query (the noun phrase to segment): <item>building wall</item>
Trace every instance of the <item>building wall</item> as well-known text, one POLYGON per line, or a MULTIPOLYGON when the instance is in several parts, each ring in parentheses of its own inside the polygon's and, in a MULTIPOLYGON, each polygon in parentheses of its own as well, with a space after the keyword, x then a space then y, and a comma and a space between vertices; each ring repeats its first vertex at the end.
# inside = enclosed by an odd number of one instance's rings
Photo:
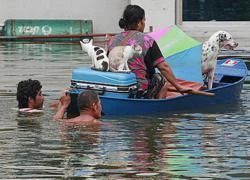
POLYGON ((225 30, 233 34, 233 35, 239 42, 241 47, 247 47, 250 49, 249 41, 250 41, 249 35, 250 21, 244 22, 184 22, 182 20, 182 0, 70 0, 0 0, 0 25, 1 27, 6 19, 78 19, 93 20, 93 25, 94 33, 116 33, 121 31, 118 25, 119 20, 125 7, 129 4, 137 4, 143 7, 146 12, 146 26, 145 31, 149 31, 149 26, 153 26, 153 30, 166 26, 176 24, 191 36, 201 41, 205 41, 212 33, 218 30, 225 30))
POLYGON ((78 19, 93 20, 94 33, 111 33, 120 32, 121 30, 118 25, 119 20, 125 7, 129 4, 137 4, 141 6, 145 9, 146 13, 146 26, 145 31, 149 31, 149 26, 153 26, 153 29, 175 24, 175 0, 70 0, 4 0, 0 0, 0 25, 3 25, 6 19, 78 19))
POLYGON ((211 35, 217 31, 222 30, 229 32, 233 37, 239 44, 238 49, 250 50, 250 42, 249 44, 250 38, 249 33, 250 25, 250 21, 183 21, 182 16, 183 7, 182 4, 184 0, 175 0, 178 2, 176 7, 176 11, 179 15, 176 20, 179 27, 186 33, 190 36, 202 42, 206 41, 211 35))
POLYGON ((186 22, 184 21, 180 26, 181 29, 190 36, 196 39, 201 42, 208 40, 211 35, 217 31, 221 30, 229 32, 233 37, 239 44, 238 48, 236 49, 241 49, 250 50, 250 35, 249 37, 250 22, 222 22, 186 22))
POLYGON ((149 27, 152 26, 153 28, 153 30, 167 26, 176 24, 175 23, 176 17, 175 8, 176 10, 176 0, 131 0, 131 4, 137 4, 144 8, 146 16, 146 22, 145 31, 149 31, 149 27))
POLYGON ((0 0, 0 25, 3 25, 6 19, 76 19, 93 20, 93 25, 94 33, 111 33, 120 31, 118 24, 118 22, 122 14, 124 7, 130 3, 130 0, 0 0))

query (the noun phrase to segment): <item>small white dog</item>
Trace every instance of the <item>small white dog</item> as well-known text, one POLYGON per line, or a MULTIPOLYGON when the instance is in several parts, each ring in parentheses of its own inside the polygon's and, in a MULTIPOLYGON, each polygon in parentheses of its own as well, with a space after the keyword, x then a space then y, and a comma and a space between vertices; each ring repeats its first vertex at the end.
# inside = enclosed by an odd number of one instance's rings
POLYGON ((208 80, 208 89, 211 89, 213 84, 214 75, 217 62, 217 57, 220 50, 224 47, 225 49, 232 50, 238 46, 238 43, 233 40, 232 35, 225 31, 219 31, 215 33, 209 38, 209 40, 203 43, 202 52, 202 71, 203 77, 207 78, 208 80))
POLYGON ((88 53, 92 60, 92 68, 98 70, 105 71, 109 71, 109 59, 108 59, 106 51, 103 48, 96 46, 93 45, 93 41, 92 38, 89 42, 89 39, 82 39, 84 40, 80 41, 81 47, 83 51, 88 53))
POLYGON ((108 58, 109 56, 110 70, 110 71, 117 72, 130 72, 130 70, 128 66, 128 62, 127 61, 135 55, 140 55, 142 52, 142 47, 138 45, 128 45, 126 46, 117 46, 112 49, 109 53, 108 58))

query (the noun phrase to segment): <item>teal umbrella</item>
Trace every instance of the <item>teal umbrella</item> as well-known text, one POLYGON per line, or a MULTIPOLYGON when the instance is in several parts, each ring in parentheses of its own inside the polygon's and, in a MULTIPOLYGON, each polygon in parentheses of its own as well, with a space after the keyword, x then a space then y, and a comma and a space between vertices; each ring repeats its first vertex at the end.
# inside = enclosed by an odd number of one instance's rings
POLYGON ((202 77, 201 66, 201 60, 202 44, 194 39, 187 35, 176 26, 171 26, 164 28, 148 34, 155 39, 158 44, 163 55, 165 59, 171 67, 175 75, 178 79, 182 79, 188 81, 203 83, 202 77))

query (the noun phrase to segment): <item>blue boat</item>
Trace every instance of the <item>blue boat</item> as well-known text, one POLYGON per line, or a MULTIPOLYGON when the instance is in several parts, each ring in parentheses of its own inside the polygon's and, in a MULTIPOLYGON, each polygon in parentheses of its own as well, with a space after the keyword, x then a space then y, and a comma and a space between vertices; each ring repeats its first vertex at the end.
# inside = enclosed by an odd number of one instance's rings
POLYGON ((205 106, 208 107, 211 105, 220 104, 227 104, 238 100, 245 80, 248 73, 247 67, 242 59, 235 59, 232 58, 228 59, 218 60, 212 90, 204 90, 207 92, 215 93, 215 96, 204 96, 191 94, 187 94, 172 98, 166 99, 139 99, 129 98, 129 95, 136 90, 136 81, 134 73, 122 73, 104 72, 93 70, 90 68, 81 68, 73 70, 72 74, 71 89, 70 93, 72 101, 68 109, 68 113, 73 114, 78 114, 77 99, 78 94, 86 90, 92 90, 98 92, 100 96, 104 115, 146 115, 159 114, 173 112, 180 112, 195 109, 196 112, 199 112, 199 109, 205 106))

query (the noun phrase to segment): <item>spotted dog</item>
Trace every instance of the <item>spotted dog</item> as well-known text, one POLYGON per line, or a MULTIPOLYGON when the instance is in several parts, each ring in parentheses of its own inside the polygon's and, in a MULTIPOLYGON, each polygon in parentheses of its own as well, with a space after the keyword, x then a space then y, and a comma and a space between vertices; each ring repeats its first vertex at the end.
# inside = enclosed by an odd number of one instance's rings
POLYGON ((109 53, 108 58, 109 56, 110 67, 110 71, 117 72, 130 72, 130 70, 128 66, 128 60, 136 55, 140 55, 142 53, 142 49, 141 46, 137 45, 128 45, 126 46, 117 46, 112 49, 109 53))
POLYGON ((82 39, 84 40, 80 41, 81 47, 84 52, 88 52, 86 53, 91 57, 92 61, 92 68, 98 70, 105 71, 109 71, 109 59, 108 59, 106 51, 103 48, 96 46, 93 45, 93 41, 92 38, 89 42, 89 39, 82 39))
POLYGON ((232 50, 238 46, 238 43, 233 40, 232 35, 225 31, 219 31, 215 33, 209 38, 209 40, 203 43, 202 52, 202 73, 205 80, 207 77, 208 85, 208 89, 212 89, 214 75, 217 61, 217 57, 219 52, 222 48, 224 48, 228 50, 232 50))

